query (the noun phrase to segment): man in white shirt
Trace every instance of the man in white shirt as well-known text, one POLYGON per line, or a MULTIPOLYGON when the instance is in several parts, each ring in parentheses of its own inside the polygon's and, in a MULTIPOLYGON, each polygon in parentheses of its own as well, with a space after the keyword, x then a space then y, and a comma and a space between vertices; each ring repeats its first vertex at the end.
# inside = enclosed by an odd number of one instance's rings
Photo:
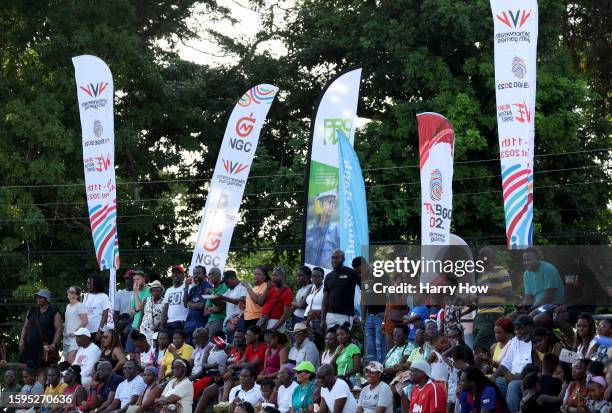
POLYGON ((357 403, 347 383, 343 380, 337 378, 334 368, 330 364, 326 364, 317 369, 317 378, 322 384, 320 392, 321 394, 321 403, 318 413, 355 413, 357 408, 357 403))
POLYGON ((235 406, 239 403, 244 401, 248 402, 253 406, 264 401, 259 384, 255 383, 256 376, 256 372, 254 368, 250 367, 245 367, 241 369, 239 380, 240 384, 234 387, 230 390, 229 397, 230 406, 228 411, 233 412, 235 406))
POLYGON ((118 386, 115 392, 115 397, 112 403, 103 411, 98 413, 108 413, 119 410, 121 413, 126 412, 129 406, 135 404, 141 394, 143 394, 147 386, 140 375, 137 363, 133 360, 128 360, 123 367, 123 374, 125 378, 118 386))
POLYGON ((221 297, 226 303, 226 314, 223 325, 225 329, 223 329, 227 336, 227 341, 231 343, 233 340, 233 331, 227 328, 228 324, 233 317, 238 316, 242 313, 239 307, 240 300, 247 295, 247 290, 240 282, 235 271, 233 270, 226 270, 223 275, 223 279, 229 290, 221 297))
POLYGON ((498 386, 502 390, 507 387, 507 401, 511 412, 517 412, 520 408, 520 402, 522 395, 522 381, 521 372, 526 365, 532 363, 532 349, 533 319, 527 315, 523 315, 518 317, 514 324, 515 337, 509 342, 507 350, 500 363, 500 365, 491 378, 498 386), (509 372, 511 377, 508 383, 504 378, 505 374, 509 372))
POLYGON ((278 388, 277 393, 277 402, 278 410, 282 413, 287 413, 291 410, 292 404, 292 398, 294 390, 300 385, 293 379, 295 375, 295 370, 293 364, 286 364, 278 371, 278 380, 277 384, 278 388))
POLYGON ((91 334, 87 328, 81 327, 75 331, 75 333, 78 348, 73 365, 79 365, 81 369, 81 377, 83 386, 91 384, 94 372, 95 363, 99 360, 101 353, 100 348, 91 342, 91 334))
POLYGON ((185 291, 184 281, 185 277, 185 271, 182 265, 176 265, 171 269, 173 286, 167 289, 164 294, 161 321, 162 328, 171 332, 171 337, 175 330, 182 330, 189 311, 189 310, 183 301, 183 295, 185 291))
POLYGON ((308 336, 308 328, 305 323, 296 323, 292 332, 294 344, 291 348, 288 357, 288 359, 296 365, 303 361, 309 361, 317 368, 319 364, 319 352, 315 344, 310 339, 308 336))

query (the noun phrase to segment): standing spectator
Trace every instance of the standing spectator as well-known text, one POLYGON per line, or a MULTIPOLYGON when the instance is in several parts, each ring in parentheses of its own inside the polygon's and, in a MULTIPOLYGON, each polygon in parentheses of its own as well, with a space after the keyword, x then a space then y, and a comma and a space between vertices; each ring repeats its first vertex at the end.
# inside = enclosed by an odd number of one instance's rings
POLYGON ((332 365, 336 366, 337 373, 340 378, 355 385, 359 383, 352 383, 351 376, 361 372, 362 364, 361 351, 358 346, 352 343, 350 329, 347 322, 342 325, 337 327, 336 333, 339 344, 332 360, 332 365))
POLYGON ((495 264, 495 253, 493 249, 489 247, 484 247, 479 252, 479 260, 484 261, 484 272, 477 272, 477 284, 480 286, 488 286, 486 294, 478 294, 478 309, 474 321, 474 330, 473 332, 474 340, 473 349, 488 349, 495 343, 494 327, 496 320, 504 315, 504 306, 507 299, 513 295, 511 279, 507 269, 495 264))
POLYGON ((267 329, 269 330, 264 331, 264 341, 267 347, 264 358, 263 370, 257 379, 261 382, 265 379, 276 379, 278 373, 282 365, 286 363, 288 356, 288 350, 285 345, 286 341, 286 335, 279 333, 275 330, 267 329))
POLYGON ((299 364, 303 361, 309 361, 317 368, 319 364, 319 352, 315 344, 310 340, 308 328, 304 322, 295 324, 292 332, 294 344, 290 350, 288 357, 289 361, 295 365, 299 364))
POLYGON ((151 347, 153 344, 153 335, 161 330, 161 317, 163 309, 164 288, 158 280, 156 280, 149 284, 151 295, 145 299, 144 306, 144 310, 141 323, 139 329, 140 332, 145 335, 151 347))
POLYGON ((266 300, 262 307, 262 317, 258 323, 261 329, 269 329, 284 332, 286 321, 291 317, 291 307, 293 299, 293 293, 285 281, 285 270, 281 267, 273 269, 272 280, 272 285, 269 287, 266 300))
POLYGON ((319 267, 315 267, 311 273, 311 278, 312 288, 306 299, 307 306, 304 314, 306 318, 307 325, 311 327, 315 333, 315 334, 320 331, 321 321, 321 313, 323 298, 323 286, 324 270, 319 267))
POLYGON ((332 253, 331 262, 333 270, 325 277, 324 284, 322 310, 322 327, 330 328, 336 325, 340 325, 348 322, 352 328, 354 313, 354 299, 356 286, 360 284, 360 274, 351 268, 344 266, 345 255, 342 250, 338 249, 332 253))
POLYGON ((118 411, 121 413, 125 413, 130 406, 135 405, 140 395, 142 395, 147 387, 143 379, 139 374, 139 368, 137 362, 133 360, 129 360, 123 367, 123 374, 125 378, 118 386, 115 393, 115 397, 112 403, 100 413, 109 413, 118 411))
POLYGON ((115 292, 113 307, 114 322, 115 328, 119 331, 123 346, 125 346, 129 332, 130 322, 132 318, 130 311, 130 304, 133 294, 133 283, 134 285, 133 276, 134 270, 131 269, 126 271, 124 275, 125 288, 115 292))
MULTIPOLYGON (((151 292, 149 287, 146 284, 147 279, 145 273, 141 271, 133 271, 133 287, 134 291, 131 297, 130 304, 130 314, 132 321, 127 339, 127 342, 125 348, 125 352, 130 354, 136 352, 131 336, 131 331, 138 331, 142 322, 142 318, 144 311, 144 305, 147 298, 151 296, 151 292)), ((135 353, 136 359, 138 357, 135 353)))
POLYGON ((73 365, 77 365, 81 368, 79 372, 81 380, 81 384, 88 385, 92 383, 95 364, 97 363, 102 352, 98 346, 91 342, 91 335, 89 330, 85 328, 80 328, 75 332, 78 348, 73 365))
MULTIPOLYGON (((385 310, 387 306, 383 305, 366 305, 364 314, 366 343, 365 344, 366 353, 365 362, 374 361, 383 362, 386 354, 386 339, 384 329, 385 310)), ((366 260, 362 257, 357 257, 352 260, 352 266, 356 272, 360 273, 362 279, 368 276, 370 269, 366 260)))
POLYGON ((337 339, 336 328, 330 328, 327 332, 325 336, 325 348, 323 353, 321 357, 321 365, 327 364, 331 364, 338 347, 339 343, 337 339))
POLYGON ((298 383, 294 381, 295 370, 293 364, 285 364, 280 370, 278 374, 277 387, 277 393, 276 402, 278 409, 281 413, 287 413, 291 410, 293 393, 297 387, 299 387, 298 383))
POLYGON ((108 296, 105 292, 104 280, 101 275, 95 274, 90 276, 88 279, 87 285, 89 293, 85 295, 84 302, 83 302, 87 310, 88 322, 87 329, 91 332, 91 337, 95 342, 99 343, 102 335, 102 331, 108 322, 109 318, 109 313, 111 306, 110 300, 108 296))
POLYGON ((119 336, 116 330, 105 330, 102 336, 100 348, 101 352, 99 360, 104 360, 109 362, 113 368, 113 373, 121 374, 123 370, 123 366, 127 360, 122 348, 119 336))
POLYGON ((416 331, 419 329, 424 329, 425 321, 428 320, 432 312, 430 305, 421 305, 419 306, 414 306, 409 313, 405 316, 403 318, 404 323, 408 325, 408 338, 409 342, 414 342, 416 335, 416 331))
POLYGON ((246 298, 247 292, 246 288, 241 284, 234 270, 225 270, 223 278, 228 289, 221 299, 226 302, 225 307, 225 318, 223 324, 223 331, 227 334, 227 339, 230 343, 233 341, 234 331, 238 325, 243 312, 240 308, 240 304, 243 303, 246 298))
POLYGON ((70 365, 74 360, 77 349, 76 339, 73 332, 82 327, 87 327, 88 321, 87 314, 87 310, 84 305, 79 300, 81 292, 80 288, 76 286, 69 287, 67 292, 69 301, 65 311, 65 321, 63 335, 63 348, 64 358, 70 365))
POLYGON ((303 361, 296 366, 296 380, 299 385, 294 391, 292 397, 292 404, 291 413, 308 413, 313 405, 313 398, 316 382, 315 380, 316 372, 315 366, 309 361, 303 361))
POLYGON ((585 359, 591 358, 597 351, 598 346, 596 338, 596 329, 593 317, 587 313, 583 313, 579 315, 576 325, 576 334, 575 351, 579 353, 579 357, 585 359))
POLYGON ((185 278, 183 265, 176 265, 171 269, 173 286, 167 289, 164 295, 161 322, 161 327, 172 333, 176 330, 183 330, 184 323, 188 314, 188 308, 184 305, 183 296, 185 292, 184 279, 185 278))
POLYGON ((307 306, 306 298, 312 290, 311 277, 312 272, 310 268, 306 266, 300 266, 297 272, 298 286, 299 288, 294 298, 292 305, 293 314, 292 315, 292 328, 296 324, 305 321, 305 313, 307 306))
POLYGON ((228 288, 222 279, 222 274, 218 268, 215 267, 210 270, 209 279, 213 286, 212 294, 217 298, 206 300, 205 311, 208 315, 208 324, 206 328, 208 329, 208 334, 211 338, 219 331, 223 331, 223 325, 226 315, 225 311, 226 307, 223 301, 222 296, 227 293, 228 288))
POLYGON ((58 352, 60 339, 62 335, 63 327, 61 317, 57 308, 51 305, 50 306, 51 294, 48 290, 41 289, 34 296, 37 306, 28 311, 25 323, 22 328, 19 343, 19 363, 38 369, 39 381, 44 384, 44 368, 59 361, 58 352))
POLYGON ((446 357, 446 352, 450 348, 447 336, 438 334, 434 336, 431 343, 433 348, 427 360, 430 364, 431 370, 431 379, 439 383, 443 389, 447 389, 449 385, 447 385, 451 371, 451 366, 445 361, 446 357))
POLYGON ((211 293, 213 286, 207 281, 205 281, 206 273, 205 267, 198 265, 193 270, 193 278, 187 277, 185 284, 185 288, 187 292, 183 294, 183 303, 189 309, 184 329, 187 334, 187 343, 193 346, 192 335, 197 328, 205 327, 209 317, 204 315, 204 308, 206 301, 203 296, 211 293))
POLYGON ((174 360, 179 359, 190 360, 194 349, 191 345, 186 343, 186 335, 184 331, 180 330, 176 330, 173 334, 172 344, 169 345, 160 365, 159 373, 161 377, 170 377, 172 373, 171 369, 174 360))
POLYGON ((321 398, 318 413, 355 413, 357 408, 357 403, 347 383, 343 380, 337 377, 334 368, 328 364, 324 364, 317 370, 317 379, 321 386, 320 395, 321 398))
POLYGON ((357 406, 357 413, 393 413, 393 395, 390 386, 381 380, 383 369, 383 365, 379 362, 374 361, 369 363, 364 370, 365 376, 368 384, 362 390, 360 394, 357 406))
POLYGON ((562 303, 564 296, 564 286, 561 280, 558 270, 550 263, 541 259, 541 255, 538 249, 533 248, 529 248, 523 251, 523 264, 526 269, 523 275, 524 291, 525 295, 521 303, 517 306, 518 310, 509 315, 512 319, 516 319, 519 314, 529 314, 534 317, 544 312, 554 310, 556 304, 562 303))
POLYGON ((247 282, 243 281, 240 283, 246 288, 247 292, 244 315, 244 327, 246 328, 252 325, 256 325, 259 321, 262 315, 262 306, 266 301, 269 288, 269 283, 270 279, 267 273, 267 269, 262 265, 255 267, 253 274, 255 283, 255 287, 252 288, 247 282))
POLYGON ((409 413, 446 413, 447 396, 446 392, 441 389, 439 384, 435 383, 430 379, 431 373, 431 369, 428 363, 423 360, 419 360, 412 363, 410 369, 413 386, 409 398, 410 402, 409 409, 409 413))
POLYGON ((474 366, 469 366, 461 374, 459 383, 462 389, 459 397, 460 409, 460 413, 484 413, 488 412, 503 413, 509 411, 507 404, 503 395, 496 385, 483 374, 481 370, 474 366))
POLYGON ((97 383, 97 390, 91 407, 101 411, 105 410, 112 403, 115 398, 115 395, 118 385, 126 379, 121 375, 114 373, 112 369, 112 365, 107 361, 100 361, 97 365, 95 375, 97 383))

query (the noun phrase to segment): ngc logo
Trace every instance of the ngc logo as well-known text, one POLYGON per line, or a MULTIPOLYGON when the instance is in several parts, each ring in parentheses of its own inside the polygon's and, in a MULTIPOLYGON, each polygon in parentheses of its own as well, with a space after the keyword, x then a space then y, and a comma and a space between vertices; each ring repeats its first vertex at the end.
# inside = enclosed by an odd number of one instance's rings
POLYGON ((244 138, 251 134, 252 130, 253 131, 256 120, 253 116, 253 113, 249 114, 251 115, 240 118, 236 124, 235 129, 236 133, 242 138, 244 138))

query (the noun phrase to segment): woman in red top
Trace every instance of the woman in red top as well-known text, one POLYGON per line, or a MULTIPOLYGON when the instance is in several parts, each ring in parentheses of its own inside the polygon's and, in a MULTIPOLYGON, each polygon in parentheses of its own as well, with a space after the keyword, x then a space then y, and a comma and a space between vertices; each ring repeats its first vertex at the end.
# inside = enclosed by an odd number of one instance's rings
POLYGON ((285 335, 274 330, 269 329, 264 332, 264 341, 267 346, 264 359, 263 372, 258 375, 257 380, 261 381, 267 378, 271 379, 275 379, 282 365, 285 364, 288 358, 288 349, 285 345, 287 340, 285 335))

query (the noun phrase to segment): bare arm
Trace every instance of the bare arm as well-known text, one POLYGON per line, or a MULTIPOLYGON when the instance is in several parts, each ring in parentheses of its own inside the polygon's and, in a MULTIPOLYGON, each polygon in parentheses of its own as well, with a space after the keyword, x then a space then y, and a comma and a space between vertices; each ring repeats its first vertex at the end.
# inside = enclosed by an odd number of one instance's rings
POLYGON ((328 292, 324 290, 323 293, 322 305, 321 312, 321 323, 324 324, 326 319, 327 311, 328 313, 329 298, 329 294, 328 292))
POLYGON ((156 385, 156 387, 152 390, 150 392, 147 399, 146 400, 142 400, 140 406, 136 411, 135 413, 143 413, 149 411, 154 406, 155 402, 155 400, 161 396, 162 391, 161 387, 156 385))
POLYGON ((271 329, 276 330, 281 327, 285 324, 286 320, 288 320, 291 315, 291 306, 286 306, 281 317, 275 324, 271 329))
POLYGON ((117 410, 120 406, 120 400, 115 398, 114 398, 112 402, 102 411, 99 413, 109 413, 114 410, 117 410))
POLYGON ((53 340, 52 345, 54 349, 58 349, 59 347, 60 338, 61 338, 63 330, 63 325, 61 317, 58 311, 55 315, 54 320, 54 325, 55 331, 53 340))
POLYGON ((339 398, 335 400, 334 404, 334 408, 332 413, 334 413, 338 412, 338 413, 342 412, 345 404, 346 404, 347 398, 345 397, 343 398, 339 398))
POLYGON ((550 289, 546 289, 544 295, 541 300, 537 303, 532 306, 536 308, 542 305, 554 303, 555 294, 557 289, 555 288, 548 288, 550 289))
POLYGON ((161 326, 164 328, 167 322, 168 312, 168 303, 164 303, 166 304, 163 304, 161 318, 161 326))

